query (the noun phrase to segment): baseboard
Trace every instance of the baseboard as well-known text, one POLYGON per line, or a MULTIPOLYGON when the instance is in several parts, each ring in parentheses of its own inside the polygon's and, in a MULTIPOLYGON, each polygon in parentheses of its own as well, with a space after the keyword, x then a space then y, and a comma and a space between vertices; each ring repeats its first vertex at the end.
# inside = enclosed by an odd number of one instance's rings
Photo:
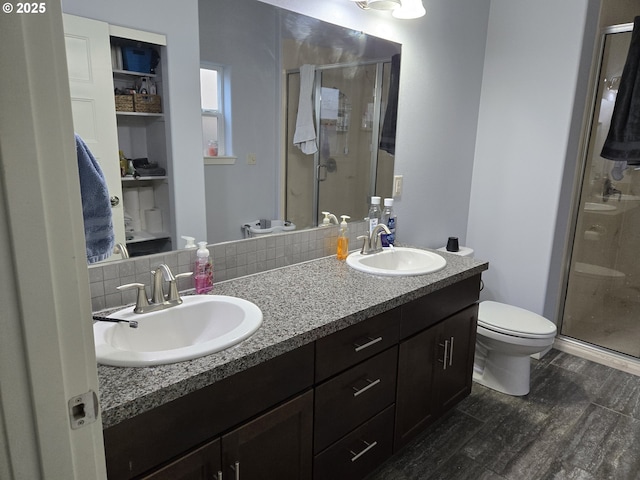
POLYGON ((575 340, 562 337, 556 337, 553 347, 560 351, 567 353, 604 365, 635 375, 640 376, 640 360, 638 360, 611 352, 601 350, 597 347, 588 345, 575 340))

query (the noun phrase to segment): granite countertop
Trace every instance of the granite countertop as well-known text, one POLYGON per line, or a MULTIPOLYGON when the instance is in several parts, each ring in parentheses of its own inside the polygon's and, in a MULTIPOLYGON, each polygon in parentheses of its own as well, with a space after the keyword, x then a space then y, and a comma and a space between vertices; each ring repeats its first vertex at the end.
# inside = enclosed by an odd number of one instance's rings
POLYGON ((107 428, 127 419, 173 400, 358 322, 480 273, 488 268, 487 262, 445 253, 438 252, 447 259, 447 265, 443 270, 431 274, 408 277, 381 277, 358 272, 332 256, 214 284, 213 294, 236 296, 254 302, 263 311, 263 324, 253 336, 229 349, 193 360, 153 367, 133 368, 98 366, 98 372, 103 428, 107 428))

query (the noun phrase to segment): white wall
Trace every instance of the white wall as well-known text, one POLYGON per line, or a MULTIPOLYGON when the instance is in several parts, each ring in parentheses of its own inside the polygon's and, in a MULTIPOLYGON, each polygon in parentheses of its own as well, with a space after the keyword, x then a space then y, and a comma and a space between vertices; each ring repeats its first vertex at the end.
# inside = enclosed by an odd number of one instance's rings
POLYGON ((202 139, 200 113, 198 12, 197 0, 137 0, 133 2, 126 0, 62 0, 63 12, 103 21, 113 24, 167 35, 167 58, 162 60, 168 69, 169 102, 164 104, 170 123, 172 144, 171 149, 173 164, 169 166, 169 173, 173 180, 173 199, 175 212, 176 236, 189 235, 201 239, 206 239, 204 172, 201 149, 202 139))
MULTIPOLYGON (((550 0, 492 0, 491 5, 471 194, 467 238, 477 257, 490 261, 490 270, 484 275, 485 287, 482 297, 517 305, 548 316, 555 310, 546 305, 549 280, 558 284, 561 271, 558 264, 565 239, 570 193, 574 171, 566 165, 575 165, 576 145, 576 121, 580 124, 584 89, 586 78, 580 64, 583 59, 582 42, 585 25, 592 28, 595 15, 589 9, 588 0, 568 0, 561 2, 550 0)), ((589 38, 584 49, 591 50, 589 38)))

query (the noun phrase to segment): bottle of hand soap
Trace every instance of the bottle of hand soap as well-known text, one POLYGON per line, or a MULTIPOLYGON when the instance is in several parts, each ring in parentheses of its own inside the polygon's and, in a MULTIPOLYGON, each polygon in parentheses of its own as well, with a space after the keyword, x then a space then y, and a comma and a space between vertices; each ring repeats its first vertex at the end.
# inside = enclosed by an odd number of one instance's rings
POLYGON ((213 287, 213 267, 209 252, 209 251, 206 247, 207 243, 203 241, 204 242, 197 242, 199 247, 196 253, 197 258, 195 265, 195 289, 197 294, 205 294, 211 291, 213 287))
POLYGON ((339 233, 337 241, 337 260, 344 260, 347 258, 349 251, 349 247, 348 228, 346 220, 351 218, 346 215, 341 215, 342 221, 340 225, 339 233))

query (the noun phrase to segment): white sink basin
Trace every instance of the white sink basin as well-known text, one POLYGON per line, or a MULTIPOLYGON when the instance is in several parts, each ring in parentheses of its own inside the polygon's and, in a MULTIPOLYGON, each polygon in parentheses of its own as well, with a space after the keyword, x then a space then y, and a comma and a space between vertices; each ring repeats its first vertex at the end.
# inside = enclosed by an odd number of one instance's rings
POLYGON ((375 275, 392 276, 411 276, 432 273, 443 269, 446 265, 446 260, 438 254, 428 251, 419 249, 404 247, 396 247, 392 249, 386 249, 382 252, 368 255, 363 255, 359 252, 353 252, 348 256, 346 261, 349 266, 357 270, 375 275))
POLYGON ((196 295, 183 297, 183 304, 159 311, 143 314, 135 314, 132 307, 124 309, 109 316, 116 319, 138 321, 138 328, 132 328, 126 323, 115 323, 99 321, 94 324, 94 336, 97 360, 100 364, 129 367, 161 365, 197 358, 222 350, 236 344, 252 335, 262 323, 262 312, 255 304, 239 298, 217 295, 196 295))

